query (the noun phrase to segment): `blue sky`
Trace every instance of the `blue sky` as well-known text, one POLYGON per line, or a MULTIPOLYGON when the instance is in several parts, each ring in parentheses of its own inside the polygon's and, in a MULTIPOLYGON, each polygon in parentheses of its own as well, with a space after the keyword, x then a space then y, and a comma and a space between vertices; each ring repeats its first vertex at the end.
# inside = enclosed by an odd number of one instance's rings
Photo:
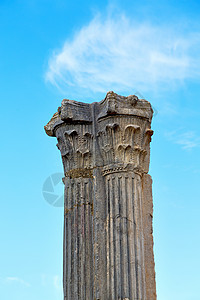
MULTIPOLYGON (((199 300, 200 264, 199 256, 200 242, 199 228, 200 198, 199 180, 200 176, 200 161, 199 157, 200 145, 200 85, 200 1, 108 1, 20 0, 12 1, 0 0, 0 56, 1 142, 1 192, 0 211, 1 233, 0 262, 0 299, 7 300, 62 300, 62 251, 63 209, 54 207, 45 201, 42 192, 43 185, 46 179, 53 174, 62 172, 62 165, 55 139, 46 136, 43 128, 64 98, 90 102, 102 100, 109 89, 123 95, 136 94, 145 98, 151 102, 155 110, 152 127, 155 132, 152 140, 150 173, 153 178, 154 218, 154 243, 158 300, 199 300)), ((62 185, 58 191, 62 194, 62 185)))

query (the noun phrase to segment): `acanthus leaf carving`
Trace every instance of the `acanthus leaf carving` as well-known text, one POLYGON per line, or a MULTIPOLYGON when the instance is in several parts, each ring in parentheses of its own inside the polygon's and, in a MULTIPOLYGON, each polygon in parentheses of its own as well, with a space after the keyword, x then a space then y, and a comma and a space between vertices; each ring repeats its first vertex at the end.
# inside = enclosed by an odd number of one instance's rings
POLYGON ((58 136, 58 148, 60 149, 61 153, 61 154, 65 168, 65 170, 70 169, 83 168, 87 168, 91 167, 92 163, 92 148, 93 136, 90 132, 80 133, 76 130, 74 129, 70 129, 63 132, 64 139, 58 136))
POLYGON ((100 130, 97 135, 99 139, 100 150, 101 150, 104 163, 111 163, 115 162, 115 163, 123 161, 126 163, 132 163, 137 166, 139 165, 141 155, 146 156, 147 150, 142 147, 142 131, 140 126, 136 124, 129 124, 125 126, 119 124, 115 122, 107 124, 106 125, 103 130, 100 130))

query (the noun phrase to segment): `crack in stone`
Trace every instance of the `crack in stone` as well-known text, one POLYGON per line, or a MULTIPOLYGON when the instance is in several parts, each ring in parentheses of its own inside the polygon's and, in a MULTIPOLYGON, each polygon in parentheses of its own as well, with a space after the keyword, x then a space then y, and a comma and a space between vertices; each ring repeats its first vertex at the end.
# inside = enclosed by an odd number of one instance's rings
POLYGON ((124 216, 120 216, 119 214, 113 217, 111 217, 113 220, 118 218, 125 219, 130 222, 135 224, 136 226, 136 223, 132 220, 131 220, 124 216))
POLYGON ((75 208, 81 207, 85 205, 89 205, 91 208, 91 212, 93 216, 93 203, 89 202, 85 202, 87 203, 83 203, 79 204, 79 203, 74 205, 73 207, 69 208, 70 209, 65 208, 65 215, 69 212, 73 210, 75 208))

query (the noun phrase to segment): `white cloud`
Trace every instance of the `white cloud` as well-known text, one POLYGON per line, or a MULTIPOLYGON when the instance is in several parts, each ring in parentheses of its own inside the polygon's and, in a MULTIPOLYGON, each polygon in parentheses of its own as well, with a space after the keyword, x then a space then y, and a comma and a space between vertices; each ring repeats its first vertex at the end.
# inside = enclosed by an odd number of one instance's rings
POLYGON ((5 281, 8 283, 12 283, 15 282, 27 287, 30 287, 30 284, 22 279, 18 277, 6 277, 5 281))
POLYGON ((179 130, 171 132, 170 132, 166 134, 167 138, 176 144, 180 145, 182 149, 187 150, 192 150, 193 148, 200 147, 200 138, 198 137, 194 131, 188 131, 179 130))
POLYGON ((183 149, 189 150, 200 146, 200 140, 193 131, 189 131, 187 132, 186 132, 180 135, 177 139, 176 143, 182 146, 183 149))
POLYGON ((56 289, 57 290, 62 292, 63 287, 62 286, 62 282, 60 276, 56 275, 53 277, 53 282, 54 286, 56 289))
POLYGON ((47 275, 43 273, 39 276, 41 276, 41 285, 45 287, 47 283, 47 275))
POLYGON ((45 75, 45 79, 51 83, 64 91, 70 90, 85 89, 95 92, 104 92, 111 89, 120 92, 136 89, 143 90, 151 90, 175 85, 184 82, 185 79, 197 78, 200 74, 200 59, 198 54, 200 49, 200 33, 188 33, 182 32, 177 33, 176 24, 170 27, 158 26, 140 22, 136 23, 126 17, 126 16, 122 15, 117 17, 103 17, 97 16, 86 26, 82 28, 75 34, 71 40, 67 40, 62 48, 55 52, 49 60, 48 70, 45 75))

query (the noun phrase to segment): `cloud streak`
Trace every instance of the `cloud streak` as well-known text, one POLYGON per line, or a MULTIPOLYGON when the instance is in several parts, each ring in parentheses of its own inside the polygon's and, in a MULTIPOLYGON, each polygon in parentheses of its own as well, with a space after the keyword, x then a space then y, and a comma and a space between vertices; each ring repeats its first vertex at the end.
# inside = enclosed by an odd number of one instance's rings
POLYGON ((137 23, 133 22, 124 15, 116 17, 108 17, 104 19, 100 16, 95 17, 88 25, 83 27, 75 34, 71 40, 66 40, 63 47, 53 53, 49 60, 48 69, 45 75, 45 80, 65 91, 79 88, 83 90, 85 89, 95 92, 104 92, 111 89, 119 92, 136 89, 149 90, 167 88, 171 85, 175 85, 183 82, 187 79, 196 79, 200 74, 200 59, 198 55, 200 48, 200 33, 176 33, 176 27, 162 27, 144 23, 137 23))
POLYGON ((5 281, 8 283, 14 283, 15 282, 27 287, 30 287, 30 284, 22 279, 18 277, 6 277, 5 281))
POLYGON ((200 146, 200 140, 193 131, 190 131, 186 132, 180 135, 177 139, 176 143, 180 145, 181 145, 182 148, 186 150, 190 150, 192 149, 200 146))
POLYGON ((62 286, 62 282, 61 278, 57 275, 56 274, 53 278, 53 284, 56 290, 60 291, 61 293, 63 288, 62 286))
POLYGON ((194 131, 191 131, 179 132, 184 130, 178 130, 180 131, 176 131, 170 132, 166 134, 167 138, 173 142, 174 143, 180 145, 183 150, 191 150, 195 148, 200 147, 200 139, 196 134, 194 131))

